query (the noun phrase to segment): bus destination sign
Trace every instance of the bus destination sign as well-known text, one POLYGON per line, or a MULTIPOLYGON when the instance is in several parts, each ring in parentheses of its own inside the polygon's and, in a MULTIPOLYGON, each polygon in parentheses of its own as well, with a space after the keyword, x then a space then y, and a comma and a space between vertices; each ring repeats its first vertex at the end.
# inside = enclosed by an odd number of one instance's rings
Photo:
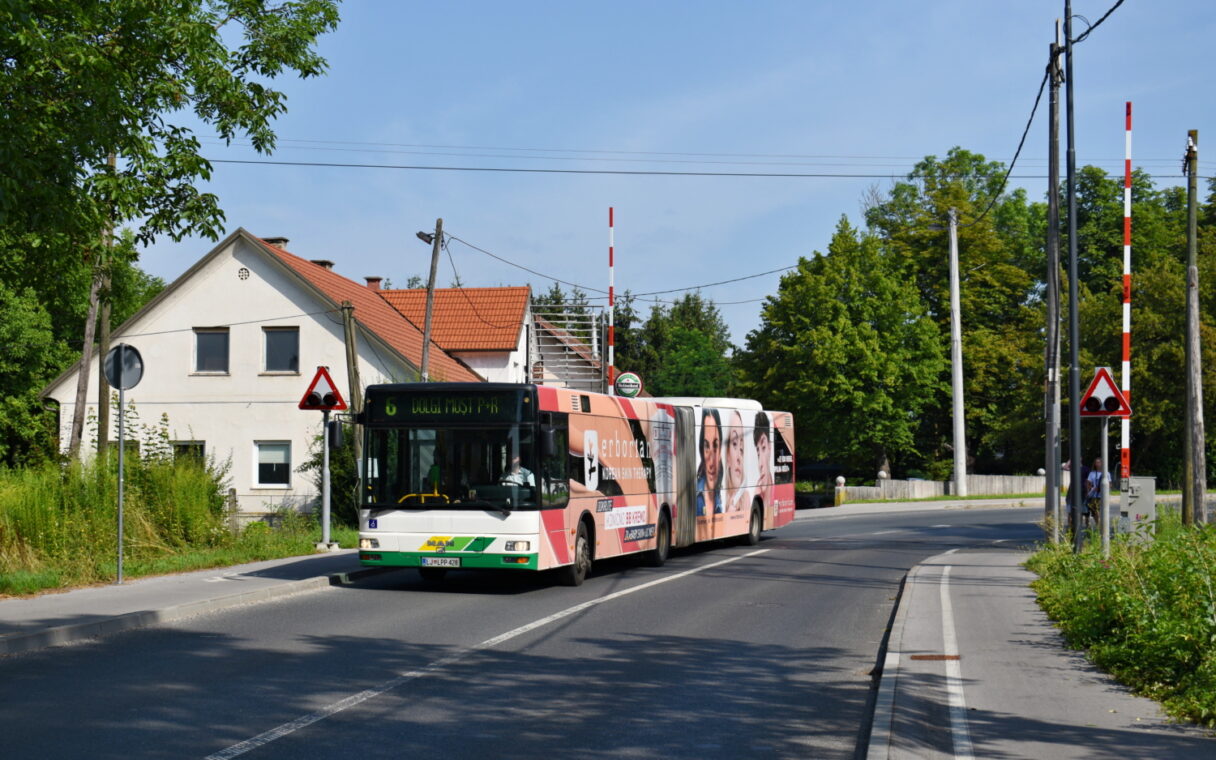
POLYGON ((374 395, 368 399, 369 422, 424 422, 428 423, 449 422, 506 422, 519 421, 522 414, 530 411, 530 396, 522 391, 502 391, 388 392, 374 395))

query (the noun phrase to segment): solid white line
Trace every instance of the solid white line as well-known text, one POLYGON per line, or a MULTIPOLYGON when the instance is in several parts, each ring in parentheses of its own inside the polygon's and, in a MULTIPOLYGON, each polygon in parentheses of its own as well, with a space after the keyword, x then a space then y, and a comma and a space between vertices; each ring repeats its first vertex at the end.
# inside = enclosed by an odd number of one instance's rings
POLYGON ((868 535, 881 535, 897 533, 900 531, 894 530, 887 530, 883 531, 873 532, 868 535))
POLYGON ((698 567, 615 592, 571 607, 514 629, 434 661, 421 668, 404 673, 380 685, 353 695, 218 752, 207 756, 206 760, 229 760, 322 720, 394 689, 407 682, 438 671, 475 653, 504 643, 523 634, 596 606, 639 591, 710 569, 768 552, 770 549, 761 549, 698 567))
MULTIPOLYGON (((960 760, 973 760, 973 750, 966 719, 966 711, 961 672, 961 663, 958 659, 946 660, 946 681, 954 754, 960 760)), ((951 566, 947 565, 942 572, 940 590, 943 633, 943 653, 948 656, 959 656, 949 591, 949 579, 951 566)))

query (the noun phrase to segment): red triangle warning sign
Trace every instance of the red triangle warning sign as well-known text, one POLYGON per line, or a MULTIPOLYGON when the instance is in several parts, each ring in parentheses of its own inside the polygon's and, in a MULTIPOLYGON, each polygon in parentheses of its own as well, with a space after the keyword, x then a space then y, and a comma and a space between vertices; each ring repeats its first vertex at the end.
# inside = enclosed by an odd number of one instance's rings
POLYGON ((1132 412, 1126 398, 1118 388, 1111 376, 1109 368, 1098 367, 1095 376, 1080 402, 1080 416, 1088 417, 1116 416, 1121 417, 1130 416, 1132 412))
POLYGON ((325 367, 319 366, 316 374, 304 396, 299 403, 299 408, 303 410, 347 410, 347 405, 338 391, 336 386, 325 367))

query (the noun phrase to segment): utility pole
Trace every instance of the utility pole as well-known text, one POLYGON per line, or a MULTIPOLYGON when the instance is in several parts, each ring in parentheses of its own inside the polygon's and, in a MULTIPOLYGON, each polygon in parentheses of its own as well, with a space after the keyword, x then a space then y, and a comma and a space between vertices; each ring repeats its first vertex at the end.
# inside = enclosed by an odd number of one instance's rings
MULTIPOLYGON (((111 317, 111 276, 110 269, 113 259, 113 223, 112 218, 106 226, 102 252, 102 281, 100 294, 100 316, 98 350, 99 361, 104 360, 110 349, 111 317)), ((110 410, 109 397, 110 386, 104 372, 98 371, 98 430, 97 449, 99 456, 105 457, 108 446, 110 410)), ((112 151, 108 156, 107 164, 112 174, 116 166, 116 156, 112 151)))
POLYGON ((961 338, 958 247, 957 228, 957 210, 952 207, 949 211, 950 256, 949 266, 951 317, 951 349, 953 404, 954 475, 955 481, 954 495, 961 497, 967 496, 966 457, 963 393, 963 376, 961 338))
MULTIPOLYGON (((354 315, 354 305, 349 301, 344 301, 341 306, 343 315, 344 332, 346 351, 346 356, 351 403, 350 414, 357 415, 362 409, 362 395, 361 382, 358 369, 358 359, 354 315)), ((354 425, 352 429, 352 453, 357 468, 361 465, 362 453, 361 429, 359 425, 354 425)))
POLYGON ((1206 470, 1202 397, 1201 356, 1198 287, 1197 252, 1197 154, 1198 130, 1189 130, 1184 166, 1188 179, 1186 326, 1185 358, 1186 362, 1186 427, 1184 463, 1183 504, 1183 522, 1188 525, 1203 524, 1206 520, 1205 494, 1206 484, 1206 470))
POLYGON ((1049 72, 1050 79, 1049 110, 1049 170, 1046 291, 1046 342, 1045 359, 1047 384, 1045 390, 1046 432, 1046 493, 1045 516, 1050 525, 1050 539, 1053 544, 1059 543, 1060 509, 1060 411, 1059 350, 1060 346, 1059 283, 1060 266, 1059 243, 1059 87, 1062 76, 1059 65, 1060 47, 1060 27, 1057 19, 1056 30, 1056 41, 1050 45, 1049 72))
POLYGON ((1080 529, 1084 486, 1079 480, 1083 461, 1080 412, 1079 327, 1078 300, 1078 266, 1076 205, 1073 46, 1071 0, 1065 0, 1065 36, 1066 54, 1065 65, 1067 147, 1066 166, 1067 181, 1069 282, 1069 341, 1070 347, 1069 390, 1069 412, 1071 478, 1070 497, 1074 529, 1074 550, 1079 552, 1083 543, 1083 535, 1080 529))
POLYGON ((424 323, 424 343, 422 351, 421 370, 421 381, 426 383, 429 379, 429 352, 431 341, 432 319, 435 283, 438 261, 442 243, 442 231, 443 221, 440 217, 436 222, 435 233, 432 241, 433 249, 427 288, 427 294, 424 323))

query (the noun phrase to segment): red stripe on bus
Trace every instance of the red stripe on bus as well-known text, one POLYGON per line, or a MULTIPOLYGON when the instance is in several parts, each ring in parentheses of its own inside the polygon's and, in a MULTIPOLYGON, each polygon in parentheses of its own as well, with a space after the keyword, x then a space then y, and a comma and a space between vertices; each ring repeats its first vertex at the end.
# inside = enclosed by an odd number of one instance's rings
POLYGON ((538 386, 537 389, 539 409, 547 411, 560 411, 557 392, 555 388, 544 386, 538 386))
POLYGON ((540 510, 546 536, 553 550, 556 562, 560 564, 568 564, 570 560, 570 554, 564 521, 565 510, 555 509, 540 510))

